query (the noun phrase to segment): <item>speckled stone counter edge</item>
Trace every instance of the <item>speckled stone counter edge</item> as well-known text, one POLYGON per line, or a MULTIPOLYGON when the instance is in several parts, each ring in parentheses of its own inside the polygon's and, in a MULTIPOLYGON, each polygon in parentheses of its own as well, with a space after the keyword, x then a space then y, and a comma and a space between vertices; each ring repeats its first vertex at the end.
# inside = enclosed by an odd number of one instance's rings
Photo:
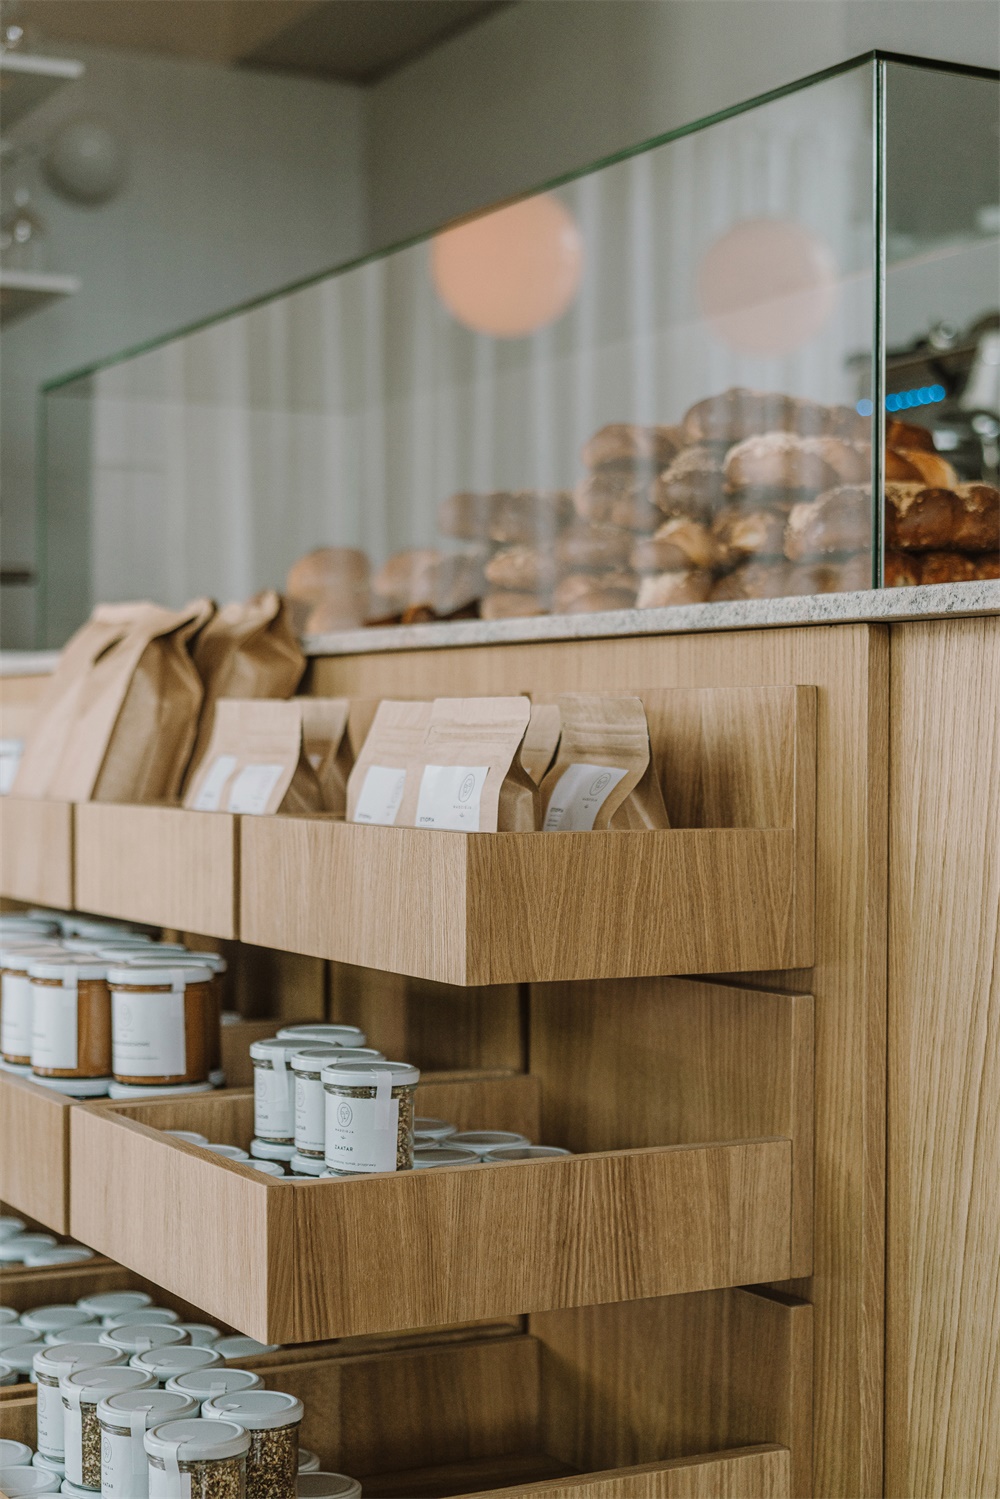
POLYGON ((495 621, 473 620, 363 629, 306 637, 303 643, 308 656, 349 655, 393 651, 551 641, 866 622, 901 622, 1000 613, 1000 580, 793 597, 713 603, 645 610, 630 609, 597 614, 551 615, 495 621))

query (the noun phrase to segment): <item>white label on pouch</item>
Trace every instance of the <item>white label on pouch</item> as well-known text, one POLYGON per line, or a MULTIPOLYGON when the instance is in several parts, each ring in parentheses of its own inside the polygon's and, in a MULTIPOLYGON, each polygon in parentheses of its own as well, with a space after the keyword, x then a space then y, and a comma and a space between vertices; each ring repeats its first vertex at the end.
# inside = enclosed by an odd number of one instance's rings
POLYGON ((101 1463, 101 1499, 143 1499, 148 1491, 147 1478, 147 1464, 143 1444, 143 1437, 140 1433, 137 1440, 131 1435, 121 1435, 102 1431, 101 1463))
POLYGON ((293 1138, 292 1098, 291 1087, 294 1075, 287 1067, 277 1070, 272 1067, 254 1066, 255 1133, 259 1138, 285 1140, 293 1138))
POLYGON ((186 1073, 185 1002, 183 993, 159 993, 146 995, 115 991, 112 996, 112 1036, 113 1072, 117 1075, 145 1077, 180 1077, 186 1073))
POLYGON ((2 1006, 0 1010, 0 1050, 6 1058, 30 1058, 31 1048, 32 1008, 30 983, 26 974, 4 973, 2 980, 2 1006))
POLYGON ((427 765, 423 772, 419 793, 416 821, 416 826, 470 832, 479 831, 480 801, 488 770, 485 766, 449 766, 427 765))
POLYGON ((569 766, 559 779, 551 796, 543 827, 544 831, 573 831, 592 830, 598 813, 610 794, 628 772, 624 769, 581 763, 569 766))
POLYGON ((31 1054, 33 1067, 46 1069, 76 1071, 78 1064, 78 993, 77 989, 55 988, 36 984, 32 989, 32 1035, 31 1054))
POLYGON ((235 778, 228 797, 227 810, 231 813, 254 815, 263 814, 269 799, 284 770, 282 765, 246 765, 235 778))
POLYGON ((390 768, 373 765, 368 768, 355 808, 353 820, 357 822, 393 826, 402 800, 406 776, 406 769, 390 768))
POLYGON ((296 1149, 300 1152, 319 1155, 323 1154, 325 1139, 325 1122, 324 1089, 321 1080, 296 1075, 295 1086, 295 1129, 294 1134, 296 1149))
POLYGON ((63 1410, 61 1393, 58 1387, 39 1382, 36 1387, 37 1395, 37 1441, 38 1451, 48 1457, 62 1462, 64 1453, 64 1439, 63 1410))
POLYGON ((326 1164, 339 1170, 363 1172, 387 1172, 396 1170, 399 1100, 390 1098, 388 1106, 376 1098, 350 1098, 326 1092, 326 1132, 325 1155, 326 1164))
POLYGON ((238 764, 238 757, 230 754, 217 756, 207 773, 194 803, 194 810, 205 811, 219 811, 224 787, 238 764))

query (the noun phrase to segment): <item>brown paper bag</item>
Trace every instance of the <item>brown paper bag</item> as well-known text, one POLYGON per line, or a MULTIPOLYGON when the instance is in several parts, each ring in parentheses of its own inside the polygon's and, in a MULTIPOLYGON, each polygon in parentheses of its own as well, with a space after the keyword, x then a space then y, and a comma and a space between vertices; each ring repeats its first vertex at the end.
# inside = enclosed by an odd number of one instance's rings
POLYGON ((347 783, 354 761, 348 729, 350 703, 348 699, 334 699, 303 697, 293 700, 299 705, 302 724, 302 738, 304 753, 319 782, 323 810, 344 818, 346 811, 347 783))
POLYGON ((561 732, 561 717, 557 698, 540 698, 533 695, 531 699, 531 714, 528 728, 521 746, 520 761, 534 783, 540 786, 555 757, 561 732))
MULTIPOLYGON (((432 707, 432 702, 386 699, 378 704, 348 780, 347 793, 347 820, 372 824, 393 825, 398 822, 407 779, 420 766, 432 707)), ((352 702, 349 720, 349 734, 360 732, 371 705, 367 699, 352 702)))
POLYGON ((294 633, 284 599, 272 588, 242 603, 231 603, 218 610, 195 640, 191 655, 204 685, 204 697, 193 754, 185 778, 185 789, 190 785, 211 740, 216 703, 219 698, 252 699, 256 698, 283 699, 292 696, 305 670, 305 658, 294 633))
POLYGON ((184 797, 184 806, 190 810, 231 812, 246 815, 282 813, 314 813, 323 810, 320 787, 316 773, 305 756, 300 700, 255 699, 247 700, 221 698, 217 701, 213 736, 203 760, 184 797))
POLYGON ((669 821, 651 754, 645 709, 640 698, 598 695, 570 694, 558 698, 562 728, 557 758, 541 785, 543 831, 667 828, 669 821))

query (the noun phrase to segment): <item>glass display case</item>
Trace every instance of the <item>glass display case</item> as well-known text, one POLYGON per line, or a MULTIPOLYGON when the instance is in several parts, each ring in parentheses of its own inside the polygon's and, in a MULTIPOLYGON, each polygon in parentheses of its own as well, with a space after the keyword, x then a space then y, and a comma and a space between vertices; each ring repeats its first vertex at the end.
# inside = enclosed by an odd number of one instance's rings
POLYGON ((60 644, 97 601, 146 595, 174 605, 196 594, 232 599, 286 581, 304 634, 421 619, 576 613, 996 577, 1000 346, 1000 87, 995 73, 872 54, 636 148, 539 191, 57 382, 44 390, 40 509, 44 643, 60 644))

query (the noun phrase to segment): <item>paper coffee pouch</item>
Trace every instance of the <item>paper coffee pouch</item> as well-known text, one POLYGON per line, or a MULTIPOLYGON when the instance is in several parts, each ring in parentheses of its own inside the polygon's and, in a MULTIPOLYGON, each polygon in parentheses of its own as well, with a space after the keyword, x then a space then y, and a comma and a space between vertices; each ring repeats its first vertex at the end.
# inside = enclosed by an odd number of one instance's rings
POLYGON ((232 812, 247 815, 316 813, 323 810, 319 781, 303 750, 302 715, 299 700, 219 699, 216 705, 215 726, 209 748, 185 796, 183 805, 191 810, 232 812))
POLYGON ((192 647, 192 658, 205 688, 196 741, 184 782, 185 791, 190 785, 211 740, 217 701, 221 698, 242 699, 284 699, 290 697, 300 682, 307 663, 291 625, 287 604, 274 589, 264 591, 245 602, 230 603, 221 608, 199 633, 192 647))
POLYGON ((669 821, 651 755, 647 722, 643 702, 637 697, 571 694, 558 698, 563 727, 556 762, 541 783, 542 831, 563 831, 667 828, 669 821))
POLYGON ((534 831, 538 825, 538 789, 520 761, 519 752, 531 716, 528 697, 514 697, 440 698, 433 702, 418 775, 409 774, 398 819, 400 825, 471 832, 534 831))
POLYGON ((520 761, 534 783, 540 786, 555 757, 561 732, 561 715, 556 697, 539 699, 532 695, 530 720, 520 751, 520 761))
POLYGON ((350 700, 304 697, 293 700, 299 705, 302 725, 302 739, 305 756, 316 775, 320 786, 323 810, 341 817, 345 817, 347 783, 354 760, 348 733, 350 700))
MULTIPOLYGON (((402 824, 400 813, 408 779, 418 780, 422 769, 425 738, 433 706, 430 702, 386 699, 378 704, 348 780, 347 791, 347 821, 384 825, 402 824)), ((349 718, 349 735, 359 732, 367 715, 366 701, 352 702, 349 718)))

